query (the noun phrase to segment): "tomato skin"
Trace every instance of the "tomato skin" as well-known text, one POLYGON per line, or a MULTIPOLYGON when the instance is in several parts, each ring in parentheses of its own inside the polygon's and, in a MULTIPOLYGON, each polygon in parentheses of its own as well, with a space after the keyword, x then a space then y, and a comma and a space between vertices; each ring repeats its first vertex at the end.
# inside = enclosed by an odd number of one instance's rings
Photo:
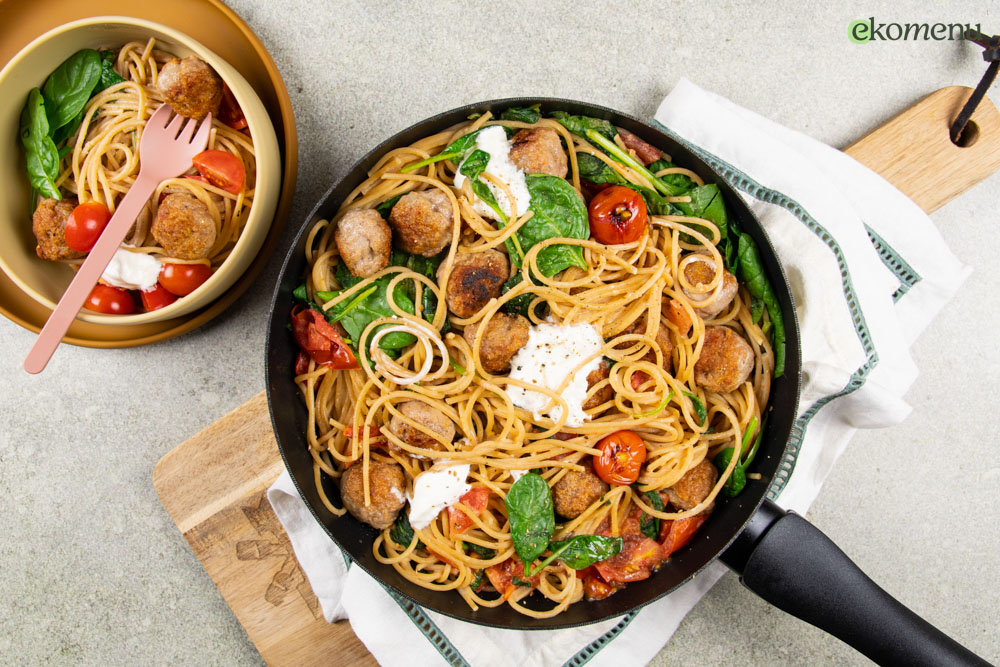
POLYGON ((158 283, 155 286, 147 290, 141 290, 140 295, 143 306, 148 313, 165 307, 175 302, 178 297, 171 293, 158 283))
POLYGON ((198 154, 192 159, 192 163, 202 177, 211 184, 233 194, 238 194, 244 185, 245 177, 245 172, 242 160, 233 154, 218 150, 207 150, 198 154))
POLYGON ((596 240, 609 245, 614 245, 634 242, 641 238, 646 229, 648 217, 646 205, 640 193, 624 186, 613 186, 601 190, 592 198, 588 207, 588 214, 591 233, 596 240))
POLYGON ((500 563, 486 568, 486 574, 493 587, 500 593, 505 601, 511 597, 518 587, 513 581, 514 577, 528 582, 533 589, 540 584, 540 575, 536 575, 525 580, 524 566, 520 558, 510 558, 500 563))
POLYGON ((361 368, 353 352, 342 339, 337 331, 326 319, 324 315, 315 310, 302 308, 292 311, 291 320, 293 335, 300 349, 307 353, 318 364, 336 370, 361 368))
POLYGON ((667 557, 687 544, 709 516, 707 511, 697 515, 671 521, 661 521, 660 540, 663 551, 663 558, 667 557))
MULTIPOLYGON (((487 507, 490 490, 485 487, 474 487, 459 498, 459 502, 467 506, 475 513, 481 513, 487 507)), ((473 520, 455 505, 447 507, 448 512, 451 536, 463 533, 474 525, 473 520)))
POLYGON ((132 313, 135 309, 135 303, 129 291, 109 285, 98 283, 93 289, 84 304, 85 308, 98 313, 123 315, 132 313))
POLYGON ((647 452, 645 443, 636 433, 626 430, 621 430, 606 436, 597 443, 597 449, 601 450, 601 455, 594 455, 594 467, 597 474, 602 480, 610 484, 621 485, 630 485, 638 479, 642 465, 645 461, 647 452))
POLYGON ((159 284, 172 294, 179 297, 187 296, 207 280, 213 273, 211 267, 201 264, 177 264, 165 263, 161 269, 159 277, 159 284))
POLYGON ((89 252, 94 246, 107 225, 111 215, 110 211, 102 204, 96 201, 91 201, 79 205, 74 208, 66 222, 65 235, 67 245, 72 249, 78 252, 89 252))
POLYGON ((223 84, 223 96, 218 117, 220 121, 237 130, 243 130, 248 127, 248 123, 231 90, 228 85, 223 84))

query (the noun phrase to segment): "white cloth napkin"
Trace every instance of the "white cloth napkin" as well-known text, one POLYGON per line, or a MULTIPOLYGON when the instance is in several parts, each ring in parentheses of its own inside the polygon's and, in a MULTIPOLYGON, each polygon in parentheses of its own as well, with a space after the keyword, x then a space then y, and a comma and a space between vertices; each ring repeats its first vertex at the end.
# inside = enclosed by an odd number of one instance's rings
MULTIPOLYGON (((918 374, 908 350, 914 339, 971 273, 949 251, 930 219, 912 202, 877 175, 839 151, 761 117, 683 79, 659 106, 654 123, 697 151, 739 191, 766 228, 787 273, 795 298, 801 331, 804 386, 788 458, 768 494, 784 507, 805 513, 856 429, 898 424, 910 411, 902 397, 918 374)), ((382 665, 433 665, 516 666, 645 664, 660 650, 686 614, 727 569, 717 562, 678 591, 634 614, 579 629, 531 632, 490 629, 451 619, 394 598, 359 568, 352 568, 310 515, 285 472, 267 494, 329 621, 349 618, 355 632, 382 665)))

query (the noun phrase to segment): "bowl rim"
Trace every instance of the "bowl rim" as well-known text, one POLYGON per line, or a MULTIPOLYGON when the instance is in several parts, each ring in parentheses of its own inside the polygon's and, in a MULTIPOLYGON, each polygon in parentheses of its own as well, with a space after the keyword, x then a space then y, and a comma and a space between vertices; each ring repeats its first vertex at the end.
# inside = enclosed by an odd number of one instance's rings
MULTIPOLYGON (((209 305, 215 298, 193 306, 188 298, 209 292, 205 289, 222 282, 222 269, 234 258, 247 251, 250 235, 246 233, 251 226, 272 224, 268 220, 277 204, 282 174, 280 149, 271 120, 263 103, 258 97, 248 100, 240 88, 253 89, 237 69, 201 42, 172 26, 142 18, 115 14, 81 18, 56 26, 33 39, 16 53, 0 70, 0 87, 10 74, 29 54, 54 37, 88 26, 107 26, 117 24, 160 32, 201 57, 206 54, 229 70, 225 73, 217 72, 231 90, 241 108, 246 108, 248 102, 260 106, 260 119, 246 117, 254 144, 257 180, 255 187, 254 204, 250 208, 243 230, 227 257, 206 281, 193 292, 158 310, 124 315, 102 314, 81 309, 74 319, 92 324, 118 326, 140 325, 186 317, 209 305), (265 155, 273 151, 276 165, 274 187, 261 187, 262 163, 259 145, 263 147, 265 155), (265 192, 274 189, 273 198, 265 194, 261 199, 274 199, 273 205, 256 206, 258 192, 265 192), (243 85, 229 85, 235 76, 235 82, 243 85)), ((58 304, 40 293, 17 274, 0 252, 0 269, 26 296, 53 312, 58 304)), ((236 283, 243 271, 230 281, 236 283)), ((229 288, 225 288, 216 298, 220 298, 229 288)), ((250 256, 247 269, 254 258, 250 256)), ((265 184, 271 180, 265 176, 265 184)), ((261 245, 265 238, 261 234, 261 245)))

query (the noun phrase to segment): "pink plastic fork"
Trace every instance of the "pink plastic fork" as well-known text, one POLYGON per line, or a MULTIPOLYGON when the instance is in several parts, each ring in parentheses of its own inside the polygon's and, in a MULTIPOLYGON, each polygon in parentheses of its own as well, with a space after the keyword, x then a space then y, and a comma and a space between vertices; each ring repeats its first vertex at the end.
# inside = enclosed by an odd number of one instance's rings
POLYGON ((171 118, 172 110, 164 103, 148 120, 142 132, 139 145, 140 169, 135 181, 119 204, 113 216, 78 271, 44 326, 25 359, 23 366, 27 372, 34 374, 43 370, 96 283, 107 267, 144 205, 161 181, 180 175, 191 167, 193 157, 206 148, 211 127, 211 113, 199 124, 193 119, 182 125, 184 119, 178 115, 171 118))

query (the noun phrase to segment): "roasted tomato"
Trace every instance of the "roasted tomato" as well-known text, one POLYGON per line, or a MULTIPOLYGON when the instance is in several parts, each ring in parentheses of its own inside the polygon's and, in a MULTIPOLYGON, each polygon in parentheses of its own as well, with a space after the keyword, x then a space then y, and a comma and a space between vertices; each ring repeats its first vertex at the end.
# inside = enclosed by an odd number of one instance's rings
POLYGON ((247 128, 248 124, 244 115, 230 88, 225 84, 223 84, 223 96, 218 115, 219 120, 234 129, 241 130, 247 128))
POLYGON ((178 264, 168 263, 163 265, 159 277, 159 283, 168 291, 176 296, 187 296, 207 280, 212 274, 212 268, 203 264, 178 264))
POLYGON ((646 229, 648 216, 645 202, 639 193, 624 186, 612 186, 599 191, 591 200, 588 209, 591 234, 596 240, 609 245, 623 244, 633 242, 641 238, 646 229))
MULTIPOLYGON (((486 509, 490 492, 487 487, 474 487, 459 498, 459 502, 465 505, 477 514, 486 509)), ((448 511, 451 535, 461 534, 474 525, 473 521, 464 511, 453 505, 448 507, 448 511)))
POLYGON ((142 303, 145 310, 151 312, 160 309, 169 305, 176 301, 178 297, 173 294, 157 282, 155 286, 148 290, 142 290, 140 293, 142 303))
MULTIPOLYGON (((524 568, 522 561, 518 558, 510 558, 503 562, 486 568, 486 574, 494 588, 507 600, 516 590, 518 586, 523 584, 515 583, 515 579, 524 582, 524 568)), ((540 575, 536 575, 525 582, 530 584, 532 588, 537 587, 540 582, 540 575)))
POLYGON ((293 312, 291 317, 293 334, 301 350, 305 351, 317 364, 327 366, 335 370, 360 368, 355 355, 333 327, 320 312, 310 309, 300 309, 293 312))
POLYGON ((242 160, 233 154, 218 150, 207 150, 200 153, 193 158, 192 163, 199 173, 211 184, 233 194, 238 194, 244 185, 245 177, 245 172, 242 160))
POLYGON ((661 521, 660 534, 659 536, 663 551, 663 558, 667 557, 687 544, 710 514, 704 512, 691 517, 671 521, 667 520, 661 521))
POLYGON ((605 599, 623 586, 619 585, 614 586, 605 582, 598 576, 589 576, 583 579, 583 588, 585 597, 588 601, 592 601, 605 599))
POLYGON ((77 205, 66 220, 65 233, 66 244, 72 249, 79 252, 89 252, 94 246, 107 225, 111 215, 107 207, 96 200, 77 205))
POLYGON ((85 308, 99 313, 125 315, 135 311, 135 303, 129 291, 109 285, 99 283, 93 288, 84 305, 85 308))
POLYGON ((641 467, 646 459, 646 446, 644 442, 635 432, 623 430, 611 434, 600 440, 596 446, 602 453, 594 456, 594 468, 599 477, 609 484, 630 485, 638 479, 641 467))
POLYGON ((656 541, 647 537, 628 536, 623 538, 623 544, 622 551, 614 557, 594 564, 595 568, 605 582, 612 584, 621 584, 648 578, 653 570, 661 564, 664 559, 662 546, 656 541))

